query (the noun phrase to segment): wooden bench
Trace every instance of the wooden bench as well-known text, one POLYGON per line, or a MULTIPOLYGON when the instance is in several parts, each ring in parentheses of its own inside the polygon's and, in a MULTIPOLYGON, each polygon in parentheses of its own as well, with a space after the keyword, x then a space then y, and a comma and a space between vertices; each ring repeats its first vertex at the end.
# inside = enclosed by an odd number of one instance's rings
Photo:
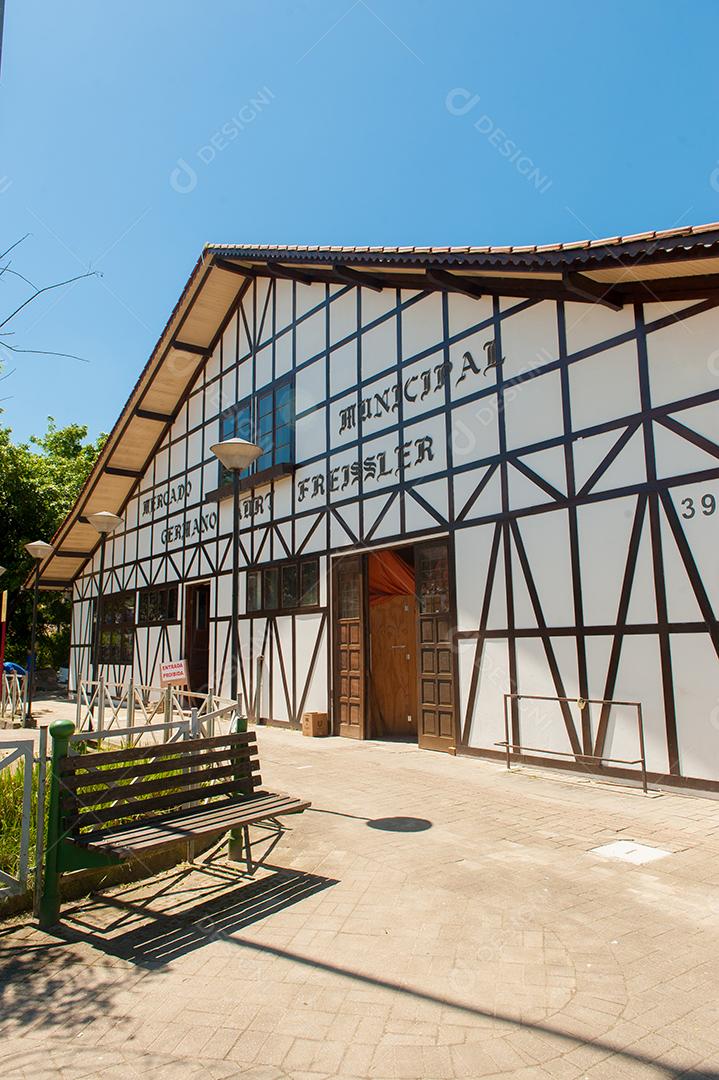
POLYGON ((248 867, 252 868, 248 826, 258 822, 304 811, 311 803, 285 795, 262 790, 256 735, 247 732, 116 750, 70 754, 70 738, 75 730, 71 721, 55 721, 49 728, 53 743, 48 832, 40 921, 43 927, 58 922, 60 907, 59 881, 61 874, 72 870, 115 865, 171 846, 181 840, 211 839, 230 832, 230 857, 245 849, 248 867))

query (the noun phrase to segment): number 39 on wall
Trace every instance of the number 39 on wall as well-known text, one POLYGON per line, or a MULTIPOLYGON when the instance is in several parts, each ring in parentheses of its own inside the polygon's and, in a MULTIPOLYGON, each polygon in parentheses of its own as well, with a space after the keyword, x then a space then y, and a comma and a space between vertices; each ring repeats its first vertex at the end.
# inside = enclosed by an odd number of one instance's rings
POLYGON ((681 500, 681 517, 689 521, 699 515, 706 517, 713 515, 715 513, 717 502, 715 495, 711 493, 706 493, 696 497, 686 497, 681 500))

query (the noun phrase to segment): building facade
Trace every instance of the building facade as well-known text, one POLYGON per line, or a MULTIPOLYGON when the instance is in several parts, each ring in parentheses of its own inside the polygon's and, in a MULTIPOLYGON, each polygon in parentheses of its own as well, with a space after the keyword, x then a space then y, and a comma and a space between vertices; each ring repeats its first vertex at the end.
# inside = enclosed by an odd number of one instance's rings
POLYGON ((56 553, 43 568, 43 585, 73 589, 71 686, 91 676, 93 659, 108 680, 158 685, 161 660, 187 658, 192 687, 228 695, 232 657, 233 487, 209 447, 233 435, 259 442, 264 452, 239 483, 239 690, 264 721, 297 726, 306 711, 327 712, 335 735, 365 738, 404 736, 429 749, 492 756, 504 753, 505 727, 526 758, 575 766, 603 756, 606 771, 635 776, 644 739, 647 769, 657 780, 719 788, 718 561, 719 399, 719 227, 561 248, 429 250, 206 248, 77 505, 55 539, 56 553), (83 517, 102 508, 121 513, 122 524, 107 540, 101 583, 97 539, 83 517))

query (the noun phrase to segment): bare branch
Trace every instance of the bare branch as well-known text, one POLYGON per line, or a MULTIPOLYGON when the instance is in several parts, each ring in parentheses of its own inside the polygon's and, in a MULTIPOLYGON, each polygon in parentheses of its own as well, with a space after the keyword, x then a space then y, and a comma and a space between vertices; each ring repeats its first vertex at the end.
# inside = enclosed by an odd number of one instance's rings
POLYGON ((0 267, 0 278, 6 273, 8 273, 19 278, 26 283, 32 288, 39 292, 38 286, 17 271, 10 269, 9 264, 4 267, 0 267))
POLYGON ((99 271, 91 271, 42 288, 38 290, 21 304, 9 315, 0 323, 0 328, 5 325, 23 309, 40 295, 47 292, 73 283, 91 276, 99 276, 99 271))
POLYGON ((51 350, 46 350, 22 348, 10 345, 5 342, 0 342, 0 348, 5 348, 15 353, 56 356, 58 357, 74 359, 84 363, 90 363, 88 359, 72 354, 68 354, 51 350))
POLYGON ((2 259, 26 239, 30 236, 30 233, 26 233, 26 234, 16 241, 7 249, 4 252, 0 253, 0 259, 2 259))

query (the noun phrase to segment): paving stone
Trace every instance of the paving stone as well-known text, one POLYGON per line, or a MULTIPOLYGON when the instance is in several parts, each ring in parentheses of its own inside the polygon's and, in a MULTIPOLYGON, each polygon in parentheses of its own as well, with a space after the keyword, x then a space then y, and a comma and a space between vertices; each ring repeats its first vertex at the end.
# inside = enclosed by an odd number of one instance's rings
MULTIPOLYGON (((0 1075, 67 1080, 161 1078, 272 1080, 398 1080, 452 1080, 456 1077, 571 1080, 719 1074, 719 915, 715 899, 719 876, 719 830, 714 802, 672 794, 648 800, 619 788, 503 770, 492 763, 419 752, 413 747, 305 739, 282 730, 259 731, 266 783, 313 799, 315 808, 293 821, 254 880, 217 856, 69 906, 58 934, 40 934, 28 920, 15 920, 0 938, 0 1075), (647 867, 599 860, 589 851, 622 838, 666 849, 671 854, 647 867), (396 834, 367 828, 367 818, 428 817, 433 826, 424 832, 396 834), (273 903, 283 889, 288 900, 273 903)), ((256 830, 256 855, 268 835, 256 830)))

